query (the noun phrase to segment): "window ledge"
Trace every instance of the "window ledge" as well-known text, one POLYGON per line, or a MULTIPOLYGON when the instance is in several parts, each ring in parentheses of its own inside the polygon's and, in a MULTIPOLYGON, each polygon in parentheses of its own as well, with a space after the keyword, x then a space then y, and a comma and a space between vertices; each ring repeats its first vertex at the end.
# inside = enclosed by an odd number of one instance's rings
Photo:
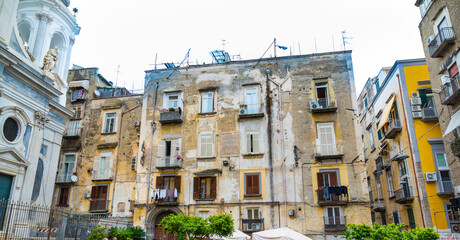
POLYGON ((247 198, 262 198, 262 194, 245 194, 244 197, 247 198))
POLYGON ((262 158, 264 155, 264 153, 245 153, 244 155, 243 153, 243 158, 249 158, 247 159, 258 158, 262 158))
POLYGON ((216 199, 212 199, 208 198, 206 199, 194 199, 195 201, 200 202, 212 202, 216 199))
POLYGON ((82 119, 82 117, 76 118, 72 117, 68 119, 71 121, 83 120, 82 119))
POLYGON ((105 179, 92 179, 93 182, 99 182, 108 181, 112 181, 112 178, 107 178, 105 179))
POLYGON ((202 112, 198 113, 199 116, 214 115, 218 112, 213 111, 215 112, 208 112, 204 113, 202 112))
POLYGON ((114 135, 117 133, 115 132, 102 132, 101 135, 114 135))
POLYGON ((200 160, 214 160, 217 158, 214 156, 210 156, 212 157, 198 157, 195 159, 200 160))

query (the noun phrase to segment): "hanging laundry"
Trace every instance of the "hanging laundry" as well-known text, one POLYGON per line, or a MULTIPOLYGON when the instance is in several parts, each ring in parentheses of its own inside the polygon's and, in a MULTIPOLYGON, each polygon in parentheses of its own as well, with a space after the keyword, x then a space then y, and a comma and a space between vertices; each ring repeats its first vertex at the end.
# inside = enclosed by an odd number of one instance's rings
POLYGON ((175 188, 174 191, 174 198, 177 198, 178 194, 177 188, 175 188))
POLYGON ((168 197, 174 197, 174 190, 170 189, 168 189, 166 195, 168 197))
POLYGON ((159 198, 162 199, 166 198, 166 189, 161 189, 160 192, 159 198))
POLYGON ((329 187, 323 187, 323 196, 325 200, 329 200, 330 198, 330 196, 329 187))

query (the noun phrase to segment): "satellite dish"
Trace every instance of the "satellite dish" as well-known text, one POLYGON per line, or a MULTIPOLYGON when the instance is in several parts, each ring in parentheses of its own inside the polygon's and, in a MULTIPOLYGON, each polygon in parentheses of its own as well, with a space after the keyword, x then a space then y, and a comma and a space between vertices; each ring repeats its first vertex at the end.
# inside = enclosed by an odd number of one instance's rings
POLYGON ((76 182, 78 181, 78 177, 76 175, 72 175, 70 178, 71 181, 75 183, 76 182))
POLYGON ((96 97, 99 97, 100 96, 100 92, 96 89, 95 91, 94 89, 94 93, 96 97))

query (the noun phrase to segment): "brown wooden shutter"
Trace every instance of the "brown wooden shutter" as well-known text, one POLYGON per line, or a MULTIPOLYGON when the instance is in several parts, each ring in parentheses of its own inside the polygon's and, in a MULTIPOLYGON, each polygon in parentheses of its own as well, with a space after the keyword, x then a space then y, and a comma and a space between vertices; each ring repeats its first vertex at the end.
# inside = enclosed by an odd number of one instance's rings
POLYGON ((253 194, 260 194, 260 183, 259 179, 260 175, 258 174, 254 175, 253 176, 253 194))
POLYGON ((318 188, 320 188, 324 186, 324 183, 323 172, 318 172, 317 174, 317 178, 318 188))
POLYGON ((338 186, 338 184, 337 173, 335 172, 329 172, 330 180, 331 187, 332 186, 338 186))
POLYGON ((92 186, 91 193, 91 199, 96 199, 97 197, 97 186, 92 186))
POLYGON ((194 177, 193 186, 193 198, 195 199, 199 199, 200 197, 200 178, 198 177, 194 177))
POLYGON ((108 191, 108 186, 100 186, 101 190, 101 194, 100 194, 99 198, 107 200, 108 198, 108 193, 107 195, 108 191))
POLYGON ((156 179, 156 189, 162 189, 163 187, 163 177, 161 176, 157 176, 156 179))
POLYGON ((178 192, 180 192, 181 186, 181 176, 176 176, 175 179, 175 188, 176 188, 178 192))
POLYGON ((252 194, 252 175, 248 175, 250 174, 246 175, 246 194, 252 194))
POLYGON ((210 194, 210 198, 215 199, 216 199, 217 191, 216 181, 216 177, 211 177, 211 182, 210 186, 211 184, 210 194))

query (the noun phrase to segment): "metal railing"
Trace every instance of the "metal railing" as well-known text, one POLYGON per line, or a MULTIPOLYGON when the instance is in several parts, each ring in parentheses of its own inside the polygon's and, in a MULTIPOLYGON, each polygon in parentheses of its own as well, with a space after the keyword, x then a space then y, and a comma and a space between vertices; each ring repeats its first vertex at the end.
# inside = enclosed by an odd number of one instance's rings
POLYGON ((437 189, 438 193, 451 194, 455 193, 454 192, 454 190, 453 186, 452 181, 448 181, 438 180, 437 183, 437 189))
POLYGON ((444 49, 442 49, 446 46, 447 42, 449 42, 455 39, 455 34, 452 27, 445 27, 440 29, 438 34, 435 37, 429 44, 428 46, 429 50, 429 53, 431 57, 441 57, 444 49))
POLYGON ((170 167, 172 168, 176 167, 180 168, 181 166, 181 162, 180 157, 178 160, 178 156, 172 156, 168 157, 158 157, 157 159, 157 163, 156 167, 159 168, 166 168, 170 167))
POLYGON ((402 129, 401 121, 398 119, 391 119, 388 121, 388 125, 385 132, 385 138, 389 138, 391 139, 395 137, 396 137, 396 135, 400 133, 402 129))
POLYGON ((310 99, 310 110, 315 111, 320 111, 335 110, 337 107, 337 103, 336 98, 318 98, 316 99, 310 99))
POLYGON ((179 106, 178 108, 168 109, 163 109, 161 113, 160 111, 160 117, 159 121, 163 124, 168 123, 181 123, 183 114, 182 115, 182 110, 179 106))
POLYGON ((412 187, 408 186, 403 186, 403 187, 399 189, 394 192, 395 194, 395 198, 396 202, 404 202, 405 200, 409 200, 414 197, 412 187))
POLYGON ((441 103, 445 105, 450 104, 453 102, 454 98, 454 96, 459 96, 460 86, 459 78, 455 78, 449 83, 444 85, 441 90, 440 95, 441 103))
POLYGON ((435 107, 433 106, 429 107, 424 107, 422 110, 422 120, 437 120, 438 118, 437 112, 435 107))
POLYGON ((108 211, 108 206, 109 200, 108 200, 104 198, 98 198, 96 199, 90 199, 90 206, 89 211, 108 211))
POLYGON ((342 155, 343 153, 343 149, 341 144, 317 144, 314 152, 315 156, 325 156, 342 155))
POLYGON ((385 209, 385 202, 382 200, 378 199, 378 200, 372 202, 371 205, 375 212, 376 211, 380 211, 384 209, 385 209))
POLYGON ((56 177, 56 183, 66 183, 71 182, 71 176, 74 174, 70 173, 58 173, 56 177))
POLYGON ((345 230, 346 228, 346 216, 337 216, 333 217, 323 216, 325 230, 345 230))
POLYGON ((242 219, 243 232, 252 232, 264 230, 264 219, 242 219))
POLYGON ((388 122, 388 131, 390 131, 396 128, 400 128, 402 127, 401 125, 401 121, 398 119, 390 119, 388 122))
POLYGON ((111 179, 112 177, 112 172, 111 170, 107 170, 103 171, 93 170, 92 179, 93 180, 102 180, 111 179))
POLYGON ((348 202, 348 195, 349 197, 348 191, 348 187, 346 186, 329 186, 328 188, 336 188, 334 189, 346 188, 346 195, 344 192, 340 192, 336 193, 336 191, 332 192, 328 189, 328 191, 326 195, 325 192, 325 188, 327 187, 319 187, 317 190, 318 204, 326 204, 330 202, 340 202, 344 203, 348 202))
POLYGON ((180 193, 176 190, 178 189, 160 189, 160 197, 162 198, 154 199, 157 204, 164 204, 179 203, 177 202, 180 195, 180 193), (165 191, 163 197, 161 191, 165 191), (173 195, 176 193, 177 193, 177 195, 173 195))
POLYGON ((261 104, 256 103, 252 104, 248 104, 246 103, 244 104, 240 104, 240 114, 256 114, 261 113, 262 106, 261 105, 261 104))

